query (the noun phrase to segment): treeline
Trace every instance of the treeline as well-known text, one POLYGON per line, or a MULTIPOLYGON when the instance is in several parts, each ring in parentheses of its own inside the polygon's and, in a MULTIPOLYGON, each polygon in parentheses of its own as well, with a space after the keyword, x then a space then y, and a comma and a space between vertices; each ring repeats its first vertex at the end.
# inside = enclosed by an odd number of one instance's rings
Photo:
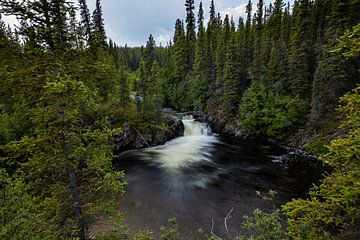
MULTIPOLYGON (((214 1, 211 2, 209 23, 204 24, 204 11, 201 1, 196 19, 194 0, 186 0, 186 21, 178 19, 175 24, 175 30, 172 43, 163 49, 162 55, 166 58, 166 64, 160 64, 158 80, 147 80, 161 82, 156 92, 161 95, 163 105, 173 107, 181 111, 194 110, 218 116, 223 119, 241 124, 244 128, 279 139, 285 138, 288 134, 296 129, 306 126, 313 130, 319 131, 333 121, 339 97, 353 88, 360 79, 356 70, 359 65, 359 58, 346 59, 338 52, 334 51, 338 44, 337 40, 345 31, 358 23, 360 19, 360 1, 343 0, 328 0, 324 1, 296 0, 292 7, 281 0, 277 0, 266 7, 263 1, 259 1, 255 12, 253 4, 250 0, 246 8, 247 18, 235 20, 230 16, 222 17, 215 9, 214 1)), ((152 63, 146 60, 147 76, 151 75, 152 63)), ((158 68, 159 62, 154 62, 154 69, 158 68)))
MULTIPOLYGON (((113 152, 112 137, 120 132, 125 122, 135 125, 150 125, 151 121, 143 121, 135 103, 131 101, 126 72, 127 67, 115 59, 111 53, 112 45, 107 42, 100 0, 97 0, 95 10, 91 14, 85 0, 79 0, 77 4, 64 0, 32 1, 0 0, 0 11, 2 15, 14 15, 20 22, 13 31, 0 19, 0 189, 1 193, 0 208, 0 239, 87 239, 89 226, 100 216, 108 216, 110 221, 118 219, 116 208, 116 198, 123 193, 125 182, 121 173, 114 170, 112 166, 113 152)), ((121 49, 129 62, 138 57, 136 50, 129 51, 126 47, 121 49)), ((138 68, 135 64, 127 66, 131 69, 138 68)))

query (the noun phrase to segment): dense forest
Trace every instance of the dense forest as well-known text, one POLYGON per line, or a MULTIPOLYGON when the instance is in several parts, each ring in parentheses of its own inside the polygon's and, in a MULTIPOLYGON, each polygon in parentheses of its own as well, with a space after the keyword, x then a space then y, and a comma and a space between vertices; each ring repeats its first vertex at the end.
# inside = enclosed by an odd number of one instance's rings
MULTIPOLYGON (((115 207, 126 186, 122 172, 116 172, 112 166, 113 152, 112 137, 122 132, 125 124, 130 124, 142 132, 164 127, 160 117, 162 107, 170 107, 179 111, 194 111, 199 114, 210 115, 234 124, 239 128, 279 140, 285 140, 301 128, 314 139, 309 148, 333 167, 333 172, 325 176, 321 184, 311 189, 308 199, 293 200, 271 214, 255 210, 253 215, 245 218, 244 228, 258 233, 252 239, 357 239, 360 235, 360 90, 357 85, 360 80, 360 0, 295 0, 293 6, 281 0, 277 0, 267 6, 260 0, 256 3, 249 1, 246 9, 247 19, 236 19, 218 14, 212 0, 208 24, 204 22, 204 10, 200 1, 196 17, 194 0, 185 0, 186 20, 176 20, 173 39, 165 46, 157 46, 152 34, 144 47, 119 46, 106 36, 101 3, 96 0, 96 9, 91 13, 85 0, 79 0, 77 4, 61 0, 32 1, 0 0, 0 14, 13 15, 20 21, 14 30, 0 19, 0 187, 1 191, 0 232, 1 239, 88 239, 88 227, 105 215, 118 230, 95 239, 128 239, 121 215, 115 207), (323 137, 340 125, 345 134, 324 147, 323 137)), ((161 239, 180 239, 175 226, 162 229, 161 239)), ((142 232, 132 239, 155 239, 151 232, 142 232)), ((197 239, 218 239, 202 233, 197 239)), ((245 235, 237 239, 248 239, 245 235)))
POLYGON ((223 17, 216 13, 214 1, 211 2, 210 19, 206 26, 204 22, 204 10, 200 2, 196 19, 194 1, 186 1, 186 21, 178 19, 175 24, 174 38, 167 47, 159 49, 159 54, 153 50, 155 44, 151 35, 148 41, 139 65, 137 88, 142 95, 151 96, 157 95, 162 104, 183 111, 195 110, 199 112, 217 116, 222 119, 239 124, 244 128, 281 140, 297 129, 306 127, 320 133, 331 125, 336 115, 335 109, 340 96, 352 89, 359 80, 358 72, 359 62, 357 58, 346 58, 337 50, 337 39, 359 22, 360 16, 359 2, 355 1, 295 1, 292 8, 283 1, 277 1, 265 7, 263 1, 259 1, 255 12, 251 0, 246 7, 247 18, 235 20, 230 16, 223 17))

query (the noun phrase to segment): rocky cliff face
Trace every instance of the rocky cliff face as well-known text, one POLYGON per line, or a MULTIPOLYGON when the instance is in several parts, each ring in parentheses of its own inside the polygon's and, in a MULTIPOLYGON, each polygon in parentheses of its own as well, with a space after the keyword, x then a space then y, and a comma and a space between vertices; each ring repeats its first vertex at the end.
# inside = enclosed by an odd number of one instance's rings
POLYGON ((127 150, 134 149, 139 149, 163 144, 168 141, 175 138, 183 135, 184 129, 183 123, 179 120, 171 118, 166 118, 165 122, 167 126, 167 129, 156 129, 150 134, 146 133, 146 134, 141 133, 135 126, 128 124, 124 124, 122 133, 114 137, 112 141, 115 145, 115 152, 120 153, 127 150))

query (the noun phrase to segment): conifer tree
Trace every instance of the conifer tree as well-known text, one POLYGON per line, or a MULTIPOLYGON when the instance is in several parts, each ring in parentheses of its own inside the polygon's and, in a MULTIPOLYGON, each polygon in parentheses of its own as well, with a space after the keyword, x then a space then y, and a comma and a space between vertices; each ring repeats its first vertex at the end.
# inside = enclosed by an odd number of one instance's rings
POLYGON ((179 19, 177 19, 175 24, 175 28, 173 40, 173 42, 175 45, 180 34, 182 34, 183 30, 183 25, 181 20, 179 19))
POLYGON ((216 18, 216 14, 214 0, 211 0, 210 10, 209 15, 210 13, 210 18, 209 22, 212 23, 214 23, 216 18))
POLYGON ((73 7, 70 3, 60 0, 35 2, 30 0, 27 0, 21 3, 15 0, 5 0, 0 2, 4 13, 10 15, 15 15, 20 22, 20 26, 18 28, 18 32, 25 37, 25 42, 30 43, 34 47, 40 48, 44 46, 54 53, 61 54, 69 45, 70 35, 68 29, 68 17, 67 13, 70 12, 73 7))
POLYGON ((137 82, 136 89, 140 94, 143 97, 148 95, 148 88, 149 90, 148 83, 148 73, 146 68, 146 64, 144 60, 142 59, 139 64, 139 70, 138 68, 139 73, 139 77, 137 82))
POLYGON ((243 59, 242 60, 242 64, 243 62, 245 68, 248 69, 253 58, 253 51, 254 47, 253 42, 253 34, 251 28, 252 8, 252 4, 251 0, 249 0, 248 4, 246 7, 247 18, 245 28, 244 37, 243 48, 245 52, 243 53, 245 54, 243 59))
MULTIPOLYGON (((342 35, 347 24, 349 28, 354 20, 349 20, 353 14, 353 6, 355 9, 356 3, 333 1, 330 16, 328 17, 329 25, 324 36, 319 58, 319 62, 314 76, 314 80, 312 84, 312 91, 311 112, 309 120, 309 125, 313 128, 319 130, 328 121, 334 118, 335 110, 339 98, 345 93, 355 87, 356 75, 351 63, 346 61, 340 53, 332 51, 338 46, 336 39, 342 35), (341 15, 339 12, 341 8, 341 15)), ((360 7, 360 2, 357 6, 360 7)), ((360 20, 360 14, 358 13, 359 18, 360 20)))
POLYGON ((174 43, 173 49, 173 53, 174 73, 176 77, 177 81, 178 82, 185 82, 186 76, 188 69, 187 60, 188 60, 186 39, 183 25, 182 23, 178 33, 176 43, 174 43))
POLYGON ((202 3, 201 1, 199 6, 198 21, 198 31, 195 49, 194 77, 194 78, 191 84, 192 99, 195 107, 197 109, 203 110, 207 99, 208 89, 208 83, 206 77, 206 47, 205 30, 203 22, 204 19, 202 3))
POLYGON ((234 35, 228 43, 229 47, 227 48, 225 65, 224 68, 224 89, 223 106, 224 114, 227 119, 230 119, 236 115, 238 108, 240 97, 240 91, 239 87, 240 77, 239 71, 241 70, 238 64, 239 52, 238 53, 237 42, 234 35))
POLYGON ((289 76, 291 76, 291 81, 289 81, 289 89, 292 96, 309 100, 311 91, 311 86, 313 78, 314 68, 314 59, 313 44, 311 40, 310 31, 310 4, 309 0, 300 0, 294 7, 294 12, 293 19, 294 24, 293 28, 290 42, 289 63, 289 76))
POLYGON ((194 0, 186 0, 185 7, 186 5, 186 32, 187 52, 188 57, 187 55, 188 60, 187 61, 188 67, 188 71, 191 71, 193 67, 194 61, 195 41, 196 41, 195 24, 195 18, 194 11, 195 7, 194 4, 194 0))
POLYGON ((100 0, 96 0, 96 6, 92 16, 92 31, 93 37, 92 41, 95 41, 91 44, 95 45, 92 47, 96 49, 100 48, 104 48, 107 46, 106 39, 106 35, 105 31, 104 22, 102 14, 102 8, 100 0))
POLYGON ((230 26, 229 17, 227 14, 225 17, 223 26, 222 26, 220 34, 218 36, 218 40, 216 52, 216 87, 218 91, 218 96, 222 96, 223 84, 224 68, 224 64, 228 45, 227 44, 230 39, 230 26))
POLYGON ((251 54, 247 48, 247 46, 252 46, 251 42, 250 44, 248 38, 246 26, 245 26, 242 18, 240 16, 239 20, 239 23, 237 32, 238 44, 236 51, 238 55, 237 59, 234 61, 237 61, 237 69, 239 76, 239 99, 240 99, 250 83, 248 75, 248 68, 251 61, 252 60, 248 58, 249 54, 251 59, 251 54))
POLYGON ((254 55, 250 70, 251 74, 251 78, 253 82, 257 82, 262 80, 263 79, 264 67, 262 56, 262 43, 263 21, 263 4, 264 6, 263 0, 259 0, 258 5, 258 9, 255 15, 254 16, 256 23, 254 23, 255 25, 254 47, 254 55))
POLYGON ((85 31, 84 31, 87 38, 89 38, 91 34, 91 28, 92 30, 91 22, 91 18, 89 10, 87 4, 86 0, 79 0, 79 6, 81 19, 81 23, 85 31))
POLYGON ((151 70, 153 63, 155 60, 155 45, 156 47, 155 41, 151 33, 150 35, 146 45, 144 52, 144 56, 143 57, 148 75, 150 75, 151 70))
MULTIPOLYGON (((215 9, 214 0, 211 1, 211 2, 209 15, 210 13, 210 19, 208 23, 205 35, 206 35, 206 73, 205 73, 209 83, 209 89, 210 93, 215 91, 216 71, 216 61, 215 63, 216 55, 217 43, 218 27, 216 23, 216 16, 215 9)), ((211 95, 211 93, 208 94, 211 95)))

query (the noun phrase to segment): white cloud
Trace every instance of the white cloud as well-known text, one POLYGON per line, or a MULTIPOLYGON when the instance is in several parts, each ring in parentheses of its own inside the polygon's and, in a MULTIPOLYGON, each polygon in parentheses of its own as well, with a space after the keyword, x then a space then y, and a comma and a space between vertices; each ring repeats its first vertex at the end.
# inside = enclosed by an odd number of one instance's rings
POLYGON ((2 19, 5 23, 10 25, 12 27, 15 25, 19 24, 19 22, 16 18, 15 16, 6 16, 2 15, 2 19))
POLYGON ((166 46, 168 44, 172 37, 171 33, 167 33, 169 34, 161 34, 155 35, 155 37, 154 38, 157 46, 160 46, 161 43, 162 46, 166 46))
POLYGON ((241 17, 245 18, 246 14, 246 5, 248 4, 244 3, 246 4, 241 4, 237 6, 223 9, 220 10, 220 13, 223 18, 225 18, 225 15, 228 15, 230 18, 233 17, 235 22, 237 22, 237 20, 240 16, 241 17))

